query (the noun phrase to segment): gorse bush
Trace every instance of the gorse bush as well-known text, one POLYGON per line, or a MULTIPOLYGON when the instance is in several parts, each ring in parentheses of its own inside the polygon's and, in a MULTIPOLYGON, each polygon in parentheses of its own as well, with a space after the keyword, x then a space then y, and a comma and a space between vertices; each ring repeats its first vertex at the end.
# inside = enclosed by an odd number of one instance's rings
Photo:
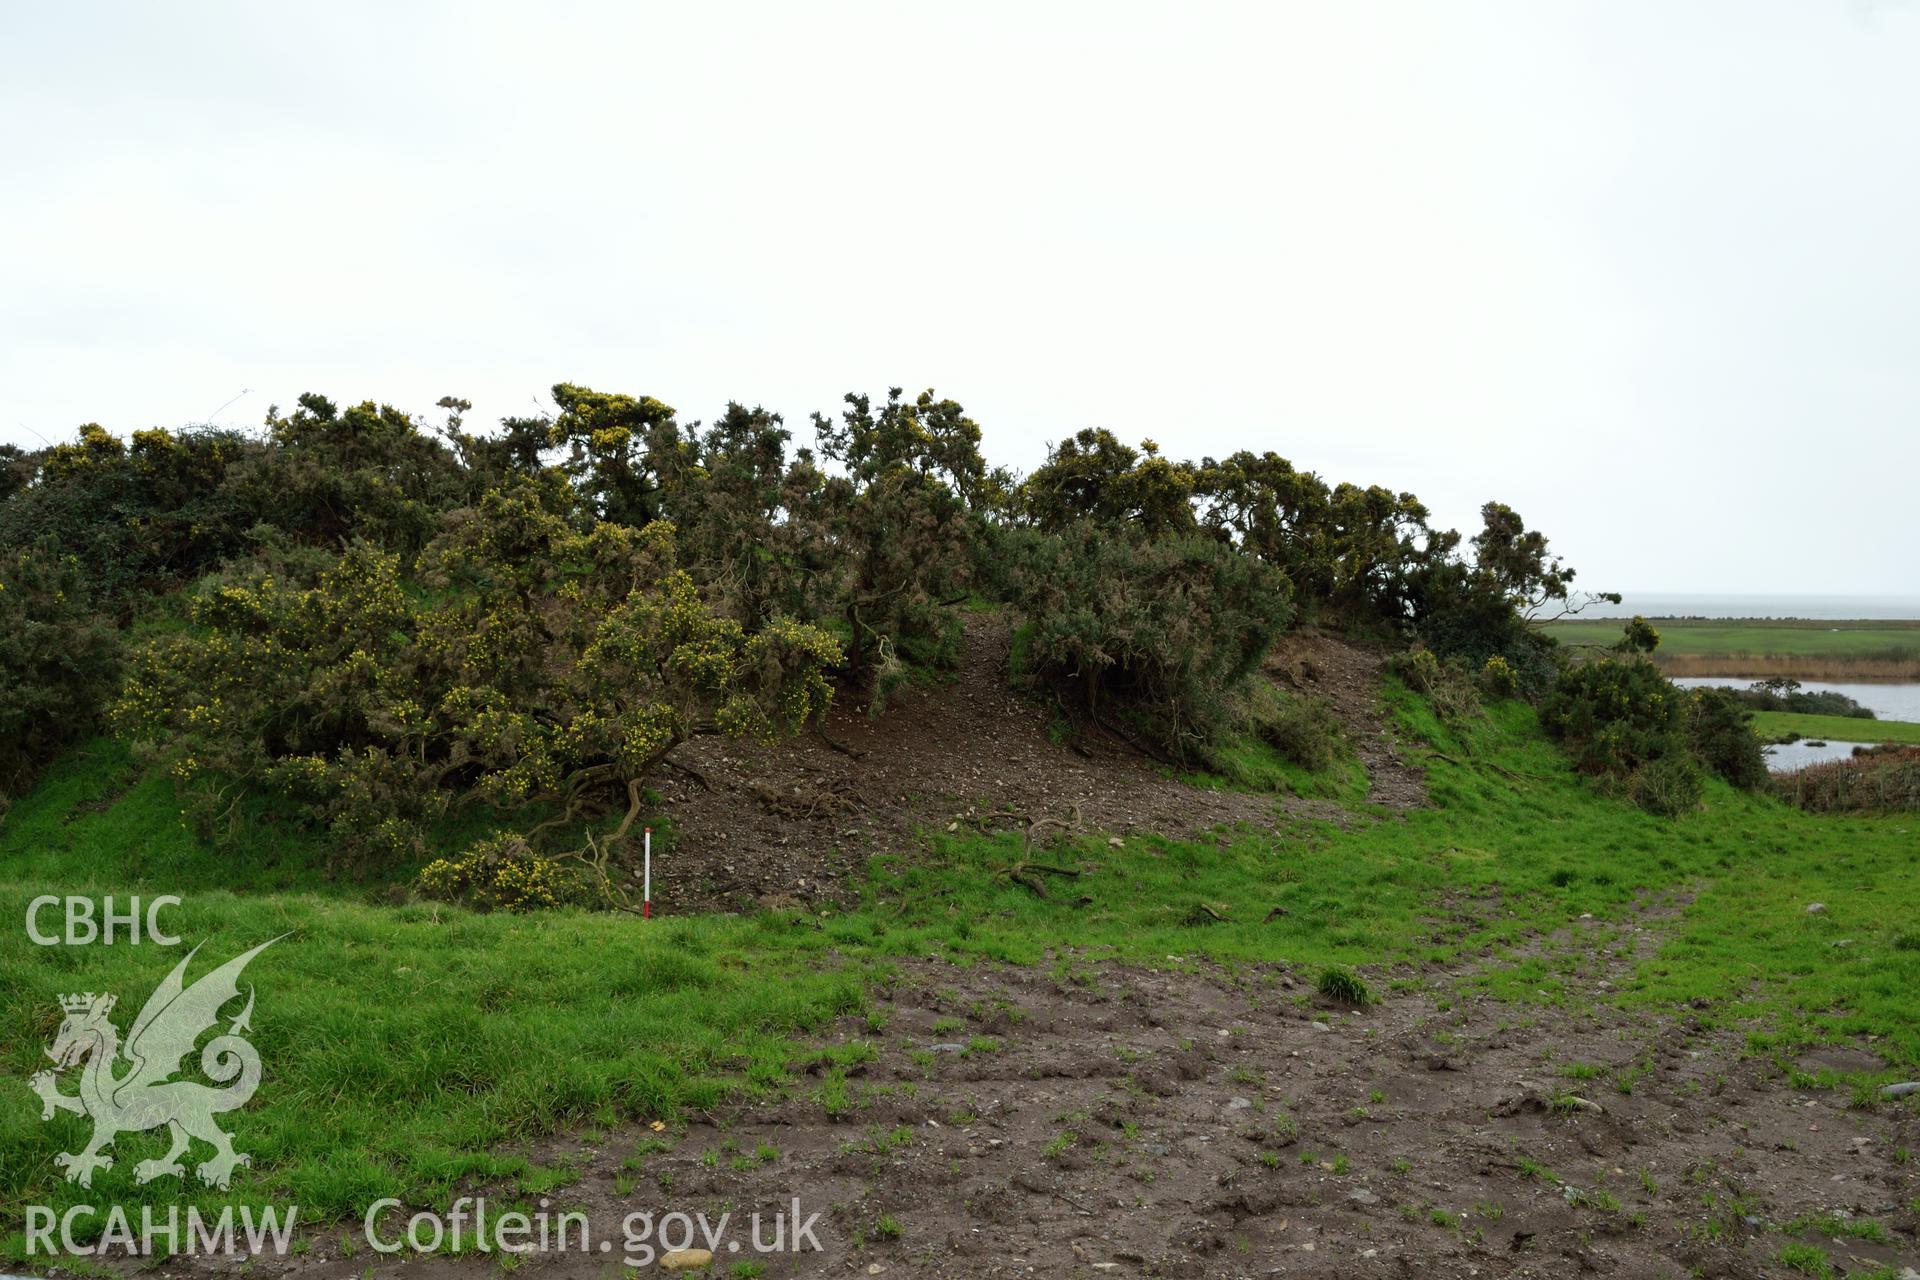
POLYGON ((116 719, 123 733, 150 746, 203 808, 223 803, 235 782, 284 794, 324 821, 348 849, 392 860, 421 853, 425 829, 457 807, 484 805, 505 813, 540 804, 572 817, 611 804, 638 804, 638 782, 682 741, 711 732, 765 740, 799 731, 832 696, 825 673, 840 657, 836 643, 819 629, 777 618, 753 634, 706 607, 690 577, 675 565, 672 525, 660 521, 639 530, 601 522, 579 533, 527 487, 489 494, 477 509, 454 513, 420 558, 431 600, 403 580, 397 555, 358 543, 333 560, 312 584, 285 582, 256 567, 210 583, 191 600, 190 629, 157 637, 135 651, 116 719))
POLYGON ((1577 767, 1588 773, 1626 777, 1644 764, 1684 747, 1686 697, 1645 658, 1605 658, 1575 666, 1564 673, 1542 709, 1542 723, 1549 733, 1563 740, 1573 755, 1577 767))
POLYGON ((1688 743, 1710 771, 1737 787, 1748 790, 1757 789, 1766 782, 1768 773, 1763 747, 1753 729, 1751 712, 1727 690, 1703 687, 1688 692, 1686 707, 1688 743))
POLYGON ((1057 533, 1084 521, 1099 526, 1126 527, 1131 533, 1151 539, 1192 534, 1199 529, 1194 503, 1199 482, 1196 468, 1191 463, 1177 463, 1161 457, 1157 445, 1148 440, 1137 450, 1123 444, 1110 431, 1085 428, 1053 448, 1046 463, 1021 485, 1017 496, 1020 511, 1045 532, 1057 533))
POLYGON ((1625 625, 1621 639, 1614 645, 1617 651, 1629 654, 1650 654, 1657 649, 1661 641, 1660 633, 1641 616, 1636 615, 1625 625))
POLYGON ((910 667, 949 668, 957 654, 957 633, 950 610, 967 598, 973 578, 974 502, 984 510, 998 495, 978 451, 979 429, 952 401, 934 401, 930 391, 909 404, 895 387, 878 414, 865 396, 850 395, 838 423, 815 416, 823 454, 846 469, 846 476, 827 481, 828 536, 840 552, 837 598, 850 667, 856 676, 869 682, 882 700, 910 667))
POLYGON ((280 529, 290 540, 335 549, 349 541, 367 542, 410 559, 435 533, 442 513, 471 500, 474 495, 453 451, 419 427, 411 417, 391 407, 364 402, 342 410, 324 396, 306 394, 289 415, 269 409, 266 447, 249 449, 231 467, 221 489, 251 523, 280 529))
POLYGON ((1528 697, 1542 695, 1553 680, 1552 643, 1525 624, 1528 615, 1554 602, 1567 602, 1575 575, 1511 507, 1491 501, 1482 508, 1483 529, 1472 539, 1472 559, 1463 556, 1460 534, 1431 526, 1429 510, 1413 495, 1376 486, 1330 485, 1277 454, 1244 452, 1196 463, 1166 459, 1152 440, 1131 449, 1106 430, 1085 429, 1054 447, 1046 460, 1013 494, 1013 513, 1049 533, 1082 521, 1154 539, 1204 533, 1286 574, 1300 617, 1417 637, 1442 656, 1460 656, 1476 668, 1495 653, 1506 657, 1528 697))
POLYGON ((1324 699, 1281 692, 1265 681, 1254 681, 1249 694, 1248 716, 1253 734, 1273 749, 1281 758, 1317 773, 1332 766, 1342 753, 1344 742, 1343 724, 1324 699))
POLYGON ((118 679, 119 638, 90 595, 77 558, 45 546, 0 555, 0 810, 29 784, 37 772, 61 746, 90 731, 118 679))
POLYGON ((1275 635, 1302 614, 1379 638, 1422 643, 1436 667, 1409 676, 1449 719, 1477 711, 1476 677, 1491 696, 1541 696, 1556 675, 1553 647, 1525 622, 1530 610, 1567 599, 1572 574, 1510 508, 1489 502, 1473 540, 1437 527, 1412 493, 1325 481, 1270 451, 1184 461, 1092 428, 1061 442, 1023 483, 984 462, 980 428, 955 400, 891 388, 883 401, 853 393, 799 445, 779 415, 734 403, 706 427, 656 399, 558 383, 551 415, 507 419, 485 435, 466 427, 467 401, 444 396, 445 425, 432 428, 392 406, 302 394, 290 410, 270 409, 262 432, 141 430, 126 442, 94 425, 48 450, 0 450, 0 556, 42 556, 47 543, 71 560, 10 562, 25 588, 0 610, 15 731, 1 748, 15 781, 98 708, 112 683, 114 634, 86 611, 142 628, 112 722, 166 768, 203 822, 261 791, 282 797, 330 828, 347 851, 388 860, 422 858, 441 826, 538 820, 537 856, 562 856, 601 811, 636 804, 638 781, 690 737, 716 733, 761 740, 797 732, 842 688, 878 712, 894 686, 956 665, 966 609, 986 602, 1020 613, 1022 679, 1051 691, 1073 721, 1104 724, 1166 760, 1189 765, 1256 736, 1289 761, 1324 768, 1339 742, 1324 707, 1272 697, 1256 673, 1275 635))
POLYGON ((534 852, 524 839, 510 832, 498 832, 474 844, 455 857, 434 860, 421 869, 417 885, 426 896, 458 902, 480 909, 520 912, 595 901, 583 869, 534 852))
POLYGON ((246 547, 246 534, 259 518, 228 485, 231 470, 262 447, 235 432, 141 430, 127 444, 91 423, 80 431, 78 442, 46 449, 31 471, 16 465, 9 473, 34 477, 0 504, 0 551, 22 552, 44 544, 75 560, 90 599, 113 614, 125 617, 138 597, 178 587, 246 547))
POLYGON ((1069 714, 1142 738, 1170 759, 1182 762, 1204 760, 1207 749, 1242 719, 1245 684, 1291 617, 1287 582, 1275 569, 1206 538, 1191 536, 1155 540, 1105 531, 1083 520, 1052 534, 1025 531, 1007 538, 1003 550, 1007 589, 1015 605, 1028 619, 1022 658, 1028 672, 1052 685, 1069 714))
MULTIPOLYGON (((1519 514, 1501 503, 1487 503, 1482 509, 1483 528, 1472 540, 1472 560, 1446 554, 1429 556, 1410 577, 1408 596, 1413 628, 1422 642, 1442 658, 1457 659, 1470 670, 1493 673, 1499 683, 1492 697, 1520 696, 1537 701, 1550 691, 1559 673, 1556 645, 1529 622, 1539 612, 1556 609, 1563 613, 1583 606, 1570 601, 1574 572, 1551 553, 1544 535, 1527 529, 1519 514)), ((1605 593, 1589 599, 1616 599, 1605 593)))
POLYGON ((1628 782, 1628 793, 1639 807, 1658 816, 1673 817, 1684 815, 1698 808, 1704 794, 1704 779, 1701 769, 1686 752, 1675 752, 1649 761, 1636 768, 1628 782))
POLYGON ((1413 690, 1427 698, 1441 722, 1452 728, 1458 728, 1481 714, 1482 708, 1479 690, 1459 659, 1443 661, 1425 647, 1417 647, 1394 656, 1389 662, 1389 669, 1413 690))
POLYGON ((1518 673, 1513 665, 1502 655, 1496 654, 1487 658, 1481 669, 1478 684, 1485 695, 1492 698, 1510 698, 1516 696, 1520 687, 1518 673))
POLYGON ((1702 771, 1709 771, 1744 790, 1762 786, 1767 778, 1763 750, 1751 726, 1749 713, 1721 689, 1680 690, 1639 652, 1651 629, 1635 618, 1617 655, 1569 667, 1542 708, 1542 726, 1567 746, 1580 770, 1612 779, 1630 780, 1629 793, 1648 810, 1669 816, 1690 810, 1700 799, 1702 771))

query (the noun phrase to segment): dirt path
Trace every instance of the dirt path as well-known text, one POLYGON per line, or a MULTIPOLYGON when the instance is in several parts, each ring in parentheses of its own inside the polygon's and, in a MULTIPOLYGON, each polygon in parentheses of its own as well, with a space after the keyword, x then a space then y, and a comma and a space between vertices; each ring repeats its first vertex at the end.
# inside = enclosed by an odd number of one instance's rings
POLYGON ((1347 727, 1348 737, 1369 777, 1368 803, 1402 810, 1425 804, 1424 772, 1408 762, 1388 729, 1379 696, 1383 661, 1380 654, 1309 630, 1283 635, 1264 666, 1265 673, 1278 684, 1297 693, 1324 698, 1347 727))
MULTIPOLYGON (((1061 964, 1031 970, 909 962, 870 1019, 845 1019, 787 1098, 707 1117, 683 1130, 634 1129, 538 1153, 576 1166, 577 1182, 552 1194, 554 1210, 583 1210, 596 1239, 618 1239, 632 1213, 731 1213, 743 1248, 718 1260, 750 1263, 745 1275, 1304 1277, 1794 1277, 1777 1256, 1795 1242, 1822 1247, 1840 1275, 1920 1263, 1920 1180, 1905 1153, 1920 1143, 1920 1108, 1889 1103, 1850 1109, 1847 1096, 1794 1089, 1775 1066, 1743 1055, 1740 1034, 1705 1029, 1687 1009, 1630 1017, 1606 1005, 1607 985, 1652 944, 1646 931, 1587 925, 1540 945, 1598 957, 1563 1006, 1523 1006, 1459 998, 1464 972, 1429 975, 1366 1011, 1329 1006, 1283 966, 1232 975, 1206 967, 1061 964), (738 1223, 790 1210, 795 1199, 817 1222, 818 1254, 759 1256, 738 1223)), ((308 1257, 255 1259, 254 1275, 331 1275, 363 1266, 322 1236, 308 1257)), ((475 1276, 497 1264, 476 1258, 374 1261, 374 1274, 475 1276)), ((609 1275, 606 1256, 543 1253, 518 1266, 529 1276, 609 1275)), ((1872 1067, 1870 1053, 1843 1047, 1800 1062, 1801 1069, 1872 1067)))
MULTIPOLYGON (((986 971, 915 965, 895 992, 884 1032, 848 1025, 845 1042, 872 1040, 878 1055, 849 1074, 850 1112, 832 1116, 816 1094, 690 1129, 672 1151, 648 1158, 634 1202, 659 1202, 662 1173, 679 1199, 769 1207, 793 1196, 824 1207, 832 1241, 819 1261, 768 1275, 868 1274, 873 1263, 908 1275, 1415 1276, 1789 1276, 1772 1258, 1792 1239, 1818 1241, 1845 1270, 1916 1262, 1916 1175, 1895 1153, 1920 1139, 1912 1109, 1847 1110, 1845 1098, 1799 1093, 1763 1064, 1740 1058, 1740 1038, 1705 1032, 1686 1015, 1646 1022, 1600 1008, 1584 1014, 1477 1003, 1439 1013, 1431 997, 1404 996, 1363 1014, 1326 1008, 1282 969, 1234 982, 1219 974, 1132 970, 986 971), (1889 1244, 1778 1229, 1797 1218, 1831 1216, 1839 1223, 1878 1222, 1889 1244), (764 1149, 779 1155, 745 1170, 730 1167, 738 1154, 764 1149), (1596 1069, 1590 1080, 1559 1074, 1573 1067, 1596 1069)), ((582 1196, 602 1214, 619 1208, 588 1176, 582 1196)))

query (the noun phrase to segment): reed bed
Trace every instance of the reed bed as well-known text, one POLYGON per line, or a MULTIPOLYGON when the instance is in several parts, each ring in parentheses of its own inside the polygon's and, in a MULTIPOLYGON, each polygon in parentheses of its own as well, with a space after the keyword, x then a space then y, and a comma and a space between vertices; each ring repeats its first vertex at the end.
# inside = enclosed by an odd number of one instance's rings
POLYGON ((1775 676, 1809 680, 1846 681, 1920 681, 1920 651, 1901 648, 1870 655, 1849 656, 1809 654, 1693 653, 1656 653, 1653 660, 1668 677, 1750 677, 1757 680, 1775 676))
POLYGON ((1920 811, 1920 748, 1883 748, 1773 776, 1769 787, 1777 797, 1813 812, 1861 812, 1920 811))

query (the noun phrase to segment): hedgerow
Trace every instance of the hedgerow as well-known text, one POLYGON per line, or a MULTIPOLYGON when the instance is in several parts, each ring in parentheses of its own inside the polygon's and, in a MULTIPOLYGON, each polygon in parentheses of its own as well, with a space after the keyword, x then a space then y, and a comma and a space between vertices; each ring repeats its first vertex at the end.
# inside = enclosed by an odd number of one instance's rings
MULTIPOLYGON (((466 428, 467 401, 444 396, 438 429, 390 406, 303 394, 289 412, 270 409, 263 432, 141 430, 128 443, 91 424, 70 444, 0 455, 0 555, 25 556, 50 543, 72 587, 13 604, 12 702, 82 723, 112 687, 113 626, 91 630, 74 599, 140 629, 112 722, 173 774, 195 817, 208 822, 249 792, 275 792, 333 830, 345 852, 390 861, 423 857, 432 829, 483 810, 578 836, 593 813, 632 804, 637 782, 695 734, 765 739, 798 731, 842 687, 877 712, 897 683, 954 666, 966 608, 1000 603, 1020 616, 1022 678, 1050 691, 1077 721, 1102 723, 1173 763, 1203 764, 1226 743, 1257 738, 1310 768, 1337 744, 1324 708, 1263 697, 1258 667, 1276 634, 1303 617, 1416 650, 1407 676, 1454 720, 1477 712, 1479 696, 1543 698, 1560 673, 1555 648, 1527 623, 1534 610, 1568 605, 1573 575, 1510 507, 1488 502, 1472 541, 1438 527, 1414 494, 1326 481, 1271 451, 1183 461, 1093 427, 1067 438, 1022 482, 984 462, 979 425, 951 398, 848 395, 838 416, 813 415, 811 446, 799 446, 779 415, 733 403, 711 426, 685 422, 662 400, 558 383, 552 415, 506 419, 492 434, 466 428)), ((1586 724, 1570 684, 1552 716, 1588 768, 1628 772, 1661 755, 1675 724, 1634 713, 1586 724)), ((1727 708, 1702 702, 1684 713, 1697 755, 1747 785, 1753 760, 1727 708)), ((43 757, 60 739, 15 734, 14 758, 43 757)), ((1642 678, 1597 670, 1574 680, 1642 678)))

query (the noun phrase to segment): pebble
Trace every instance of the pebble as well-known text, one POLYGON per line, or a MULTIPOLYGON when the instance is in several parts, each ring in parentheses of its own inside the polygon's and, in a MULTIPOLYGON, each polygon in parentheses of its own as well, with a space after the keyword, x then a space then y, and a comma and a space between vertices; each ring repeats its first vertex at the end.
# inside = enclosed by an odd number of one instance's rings
POLYGON ((1237 1110, 1250 1108, 1252 1104, 1248 1098, 1241 1096, 1234 1096, 1228 1101, 1227 1108, 1230 1110, 1237 1110))
POLYGON ((1379 1197, 1374 1193, 1363 1188, 1352 1192, 1347 1196, 1348 1200, 1361 1205, 1371 1205, 1377 1203, 1379 1197))
POLYGON ((1805 913, 1810 915, 1819 914, 1826 912, 1827 908, 1826 904, 1820 902, 1816 902, 1806 906, 1805 913))
POLYGON ((1883 1087, 1880 1091, 1880 1096, 1884 1098, 1896 1099, 1920 1092, 1920 1081, 1893 1084, 1883 1087))
POLYGON ((1310 1023, 1311 1028, 1317 1031, 1323 1032, 1327 1032, 1331 1030, 1329 1024, 1317 1020, 1310 1023))

